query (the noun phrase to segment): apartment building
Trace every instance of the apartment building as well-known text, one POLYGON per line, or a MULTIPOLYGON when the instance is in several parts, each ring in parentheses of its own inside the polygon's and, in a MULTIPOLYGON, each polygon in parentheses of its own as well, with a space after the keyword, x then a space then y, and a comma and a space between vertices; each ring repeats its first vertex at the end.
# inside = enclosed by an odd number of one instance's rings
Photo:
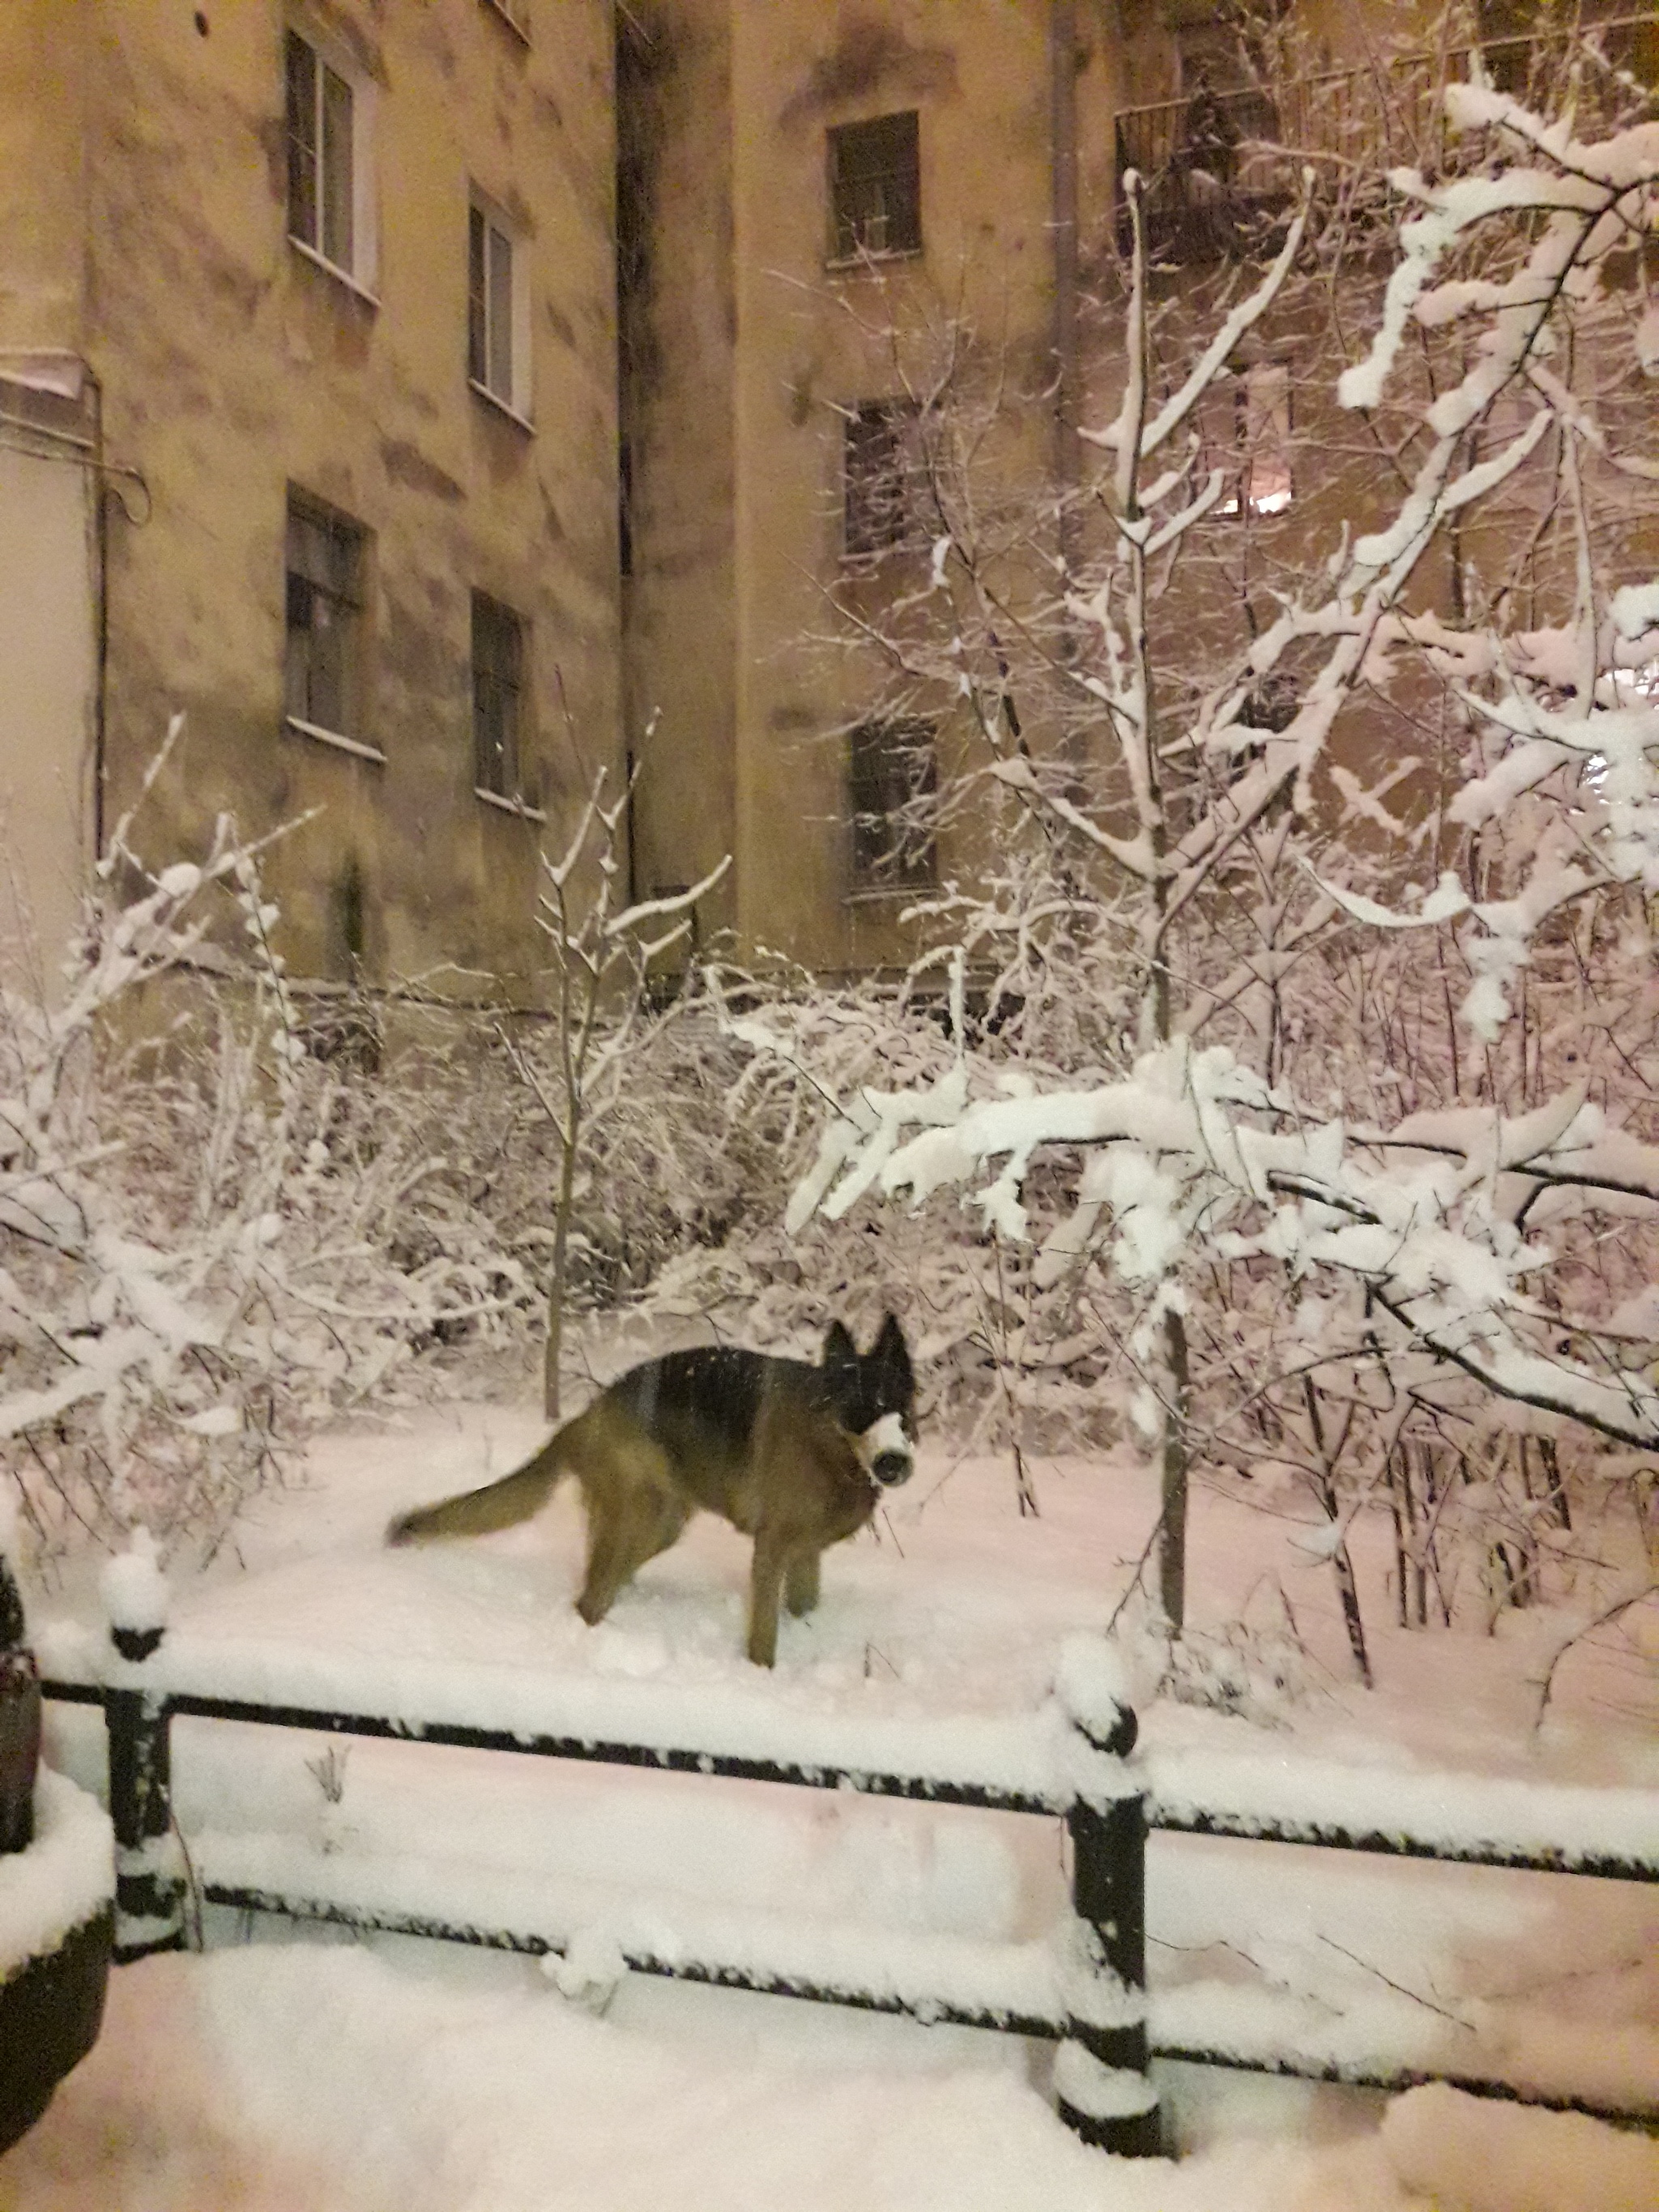
POLYGON ((139 811, 133 842, 157 863, 198 849, 222 811, 254 835, 294 823, 267 858, 290 968, 305 976, 533 995, 538 845, 600 765, 620 766, 611 7, 599 0, 13 0, 0 66, 0 802, 8 814, 14 881, 50 942, 111 826, 133 804, 172 714, 185 716, 182 742, 139 811))
MULTIPOLYGON (((1566 14, 1613 20, 1613 59, 1655 76, 1652 14, 1603 0, 1569 11, 1541 0, 1478 0, 1458 20, 1455 52, 1436 47, 1440 11, 1412 0, 1284 0, 1247 7, 1196 0, 629 0, 619 33, 619 218, 627 516, 624 612, 626 714, 642 762, 635 847, 642 889, 692 881, 731 850, 726 912, 741 942, 835 972, 892 966, 919 949, 904 908, 996 863, 967 818, 925 825, 928 791, 959 769, 972 743, 948 683, 896 680, 894 640, 939 614, 926 517, 930 434, 967 442, 986 542, 1001 532, 1007 637, 1053 592, 1054 561, 1086 552, 1086 514, 1066 502, 1089 467, 1078 427, 1109 422, 1121 389, 1127 173, 1142 177, 1162 338, 1178 355, 1284 231, 1301 166, 1285 147, 1315 147, 1334 166, 1378 127, 1430 129, 1439 78, 1475 53, 1516 89, 1553 54, 1566 14), (1024 514, 998 501, 1023 485, 1024 514)), ((1201 427, 1207 459, 1228 473, 1213 557, 1186 564, 1163 611, 1197 660, 1224 595, 1232 620, 1249 592, 1271 619, 1270 587, 1286 562, 1366 523, 1388 487, 1376 453, 1304 368, 1318 301, 1308 288, 1250 336, 1201 427)), ((1406 739, 1380 713, 1334 740, 1375 763, 1406 739)), ((1085 728, 1048 732, 1027 712, 1029 742, 1071 744, 1083 794, 1097 801, 1085 728)), ((1425 564, 1423 590, 1449 592, 1450 575, 1425 564)))
MULTIPOLYGON (((629 856, 640 896, 688 884, 733 856, 702 923, 826 972, 890 967, 917 949, 906 906, 994 863, 969 820, 911 824, 972 744, 945 684, 894 683, 893 623, 935 619, 925 515, 912 493, 942 392, 994 538, 1010 485, 1026 504, 1001 569, 1012 623, 1051 593, 1054 560, 1082 553, 1083 428, 1109 417, 1121 386, 1127 173, 1141 175, 1164 331, 1177 349, 1283 227, 1298 165, 1285 146, 1350 150, 1384 100, 1395 123, 1423 108, 1444 64, 1420 0, 12 0, 0 69, 0 784, 11 882, 55 944, 89 861, 136 796, 171 715, 185 714, 184 741, 145 801, 134 836, 158 860, 198 848, 221 811, 256 834, 295 823, 268 859, 296 975, 535 996, 537 859, 599 767, 639 771, 629 856)), ((1202 428, 1230 486, 1212 563, 1191 562, 1174 589, 1188 634, 1376 501, 1376 461, 1304 364, 1306 295, 1253 334, 1202 428)), ((1458 35, 1505 82, 1546 66, 1566 15, 1607 19, 1613 59, 1655 81, 1652 11, 1606 0, 1469 0, 1458 35)), ((1012 690, 1032 744, 1065 744, 1087 787, 1089 732, 1050 729, 1012 690)), ((1393 735, 1375 727, 1340 740, 1385 754, 1393 735)))

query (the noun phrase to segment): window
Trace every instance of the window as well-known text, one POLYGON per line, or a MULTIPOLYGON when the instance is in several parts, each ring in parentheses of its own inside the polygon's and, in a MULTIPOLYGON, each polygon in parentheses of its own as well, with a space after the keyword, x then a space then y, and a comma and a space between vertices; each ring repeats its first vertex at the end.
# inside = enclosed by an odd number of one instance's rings
POLYGON ((501 216, 476 200, 469 210, 468 379, 474 387, 523 420, 527 415, 529 335, 523 248, 501 216))
POLYGON ((365 103, 356 86, 325 60, 307 40, 291 29, 286 38, 286 125, 288 162, 288 226, 290 237, 301 247, 361 287, 369 277, 369 236, 365 179, 365 103))
POLYGON ((918 113, 913 111, 832 129, 829 133, 831 225, 830 257, 836 262, 851 262, 863 256, 917 252, 921 246, 918 113))
POLYGON ((290 495, 286 537, 286 642, 284 672, 284 711, 290 726, 376 758, 382 756, 361 742, 362 690, 362 615, 368 539, 363 529, 338 514, 290 495))
POLYGON ((871 720, 856 726, 851 732, 849 773, 854 893, 912 890, 929 887, 937 881, 937 859, 930 803, 938 791, 933 725, 919 718, 871 720))
POLYGON ((523 805, 520 746, 523 723, 524 623, 517 614, 501 603, 476 591, 471 597, 471 653, 475 789, 482 795, 523 805))
POLYGON ((1228 480, 1216 513, 1230 516, 1265 517, 1283 512, 1293 500, 1290 443, 1290 398, 1288 371, 1283 364, 1257 363, 1240 374, 1221 377, 1206 396, 1202 471, 1220 468, 1228 480))
POLYGON ((887 400, 860 404, 844 416, 842 461, 843 551, 849 559, 865 558, 901 547, 909 540, 917 518, 921 479, 919 411, 913 402, 887 400))

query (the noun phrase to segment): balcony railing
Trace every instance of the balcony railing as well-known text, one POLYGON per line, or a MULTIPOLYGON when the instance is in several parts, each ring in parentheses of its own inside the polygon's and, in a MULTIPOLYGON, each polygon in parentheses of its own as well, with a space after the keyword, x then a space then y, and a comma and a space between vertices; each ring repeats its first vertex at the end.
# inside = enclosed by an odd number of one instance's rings
MULTIPOLYGON (((1205 87, 1182 99, 1119 111, 1115 119, 1120 246, 1128 250, 1128 218, 1121 181, 1131 168, 1144 179, 1149 245, 1156 258, 1182 262, 1212 259, 1269 244, 1295 198, 1302 167, 1310 158, 1332 173, 1384 149, 1389 161, 1434 162, 1442 146, 1443 83, 1468 77, 1474 52, 1499 88, 1522 96, 1559 80, 1572 38, 1559 31, 1486 40, 1479 47, 1447 53, 1401 55, 1361 68, 1219 93, 1205 87)), ((1651 7, 1629 10, 1584 26, 1624 82, 1601 72, 1587 72, 1577 89, 1577 112, 1581 134, 1634 104, 1631 80, 1652 90, 1659 77, 1659 27, 1651 7)))

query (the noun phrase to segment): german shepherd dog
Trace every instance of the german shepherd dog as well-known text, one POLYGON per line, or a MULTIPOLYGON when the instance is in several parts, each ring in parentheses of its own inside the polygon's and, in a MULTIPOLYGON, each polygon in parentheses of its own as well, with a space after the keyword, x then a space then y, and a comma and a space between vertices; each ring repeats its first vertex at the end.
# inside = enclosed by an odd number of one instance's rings
POLYGON ((640 1566, 675 1543, 696 1510, 715 1511, 754 1540, 746 1653, 757 1666, 775 1665, 781 1597, 796 1617, 810 1613, 819 1599, 821 1552, 866 1526, 883 1492, 907 1480, 914 1470, 914 1376, 904 1334, 890 1313, 866 1354, 838 1320, 828 1330, 820 1365, 726 1346, 674 1352, 631 1369, 514 1472, 488 1486, 398 1517, 386 1531, 390 1545, 498 1530, 530 1518, 569 1473, 582 1490, 587 1530, 586 1574, 576 1609, 588 1624, 598 1624, 640 1566))

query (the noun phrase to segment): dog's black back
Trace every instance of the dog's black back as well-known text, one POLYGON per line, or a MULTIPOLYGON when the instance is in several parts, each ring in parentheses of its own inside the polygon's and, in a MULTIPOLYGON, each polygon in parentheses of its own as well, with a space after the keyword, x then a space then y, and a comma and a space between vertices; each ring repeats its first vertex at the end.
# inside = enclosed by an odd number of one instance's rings
POLYGON ((884 1415, 897 1414, 908 1426, 913 1419, 915 1382, 908 1349, 898 1325, 889 1320, 868 1354, 861 1354, 842 1323, 831 1325, 822 1365, 726 1346, 703 1347, 667 1353, 627 1371, 606 1393, 614 1403, 673 1449, 711 1443, 735 1457, 748 1449, 767 1401, 781 1399, 805 1411, 826 1415, 848 1436, 863 1436, 884 1415))

